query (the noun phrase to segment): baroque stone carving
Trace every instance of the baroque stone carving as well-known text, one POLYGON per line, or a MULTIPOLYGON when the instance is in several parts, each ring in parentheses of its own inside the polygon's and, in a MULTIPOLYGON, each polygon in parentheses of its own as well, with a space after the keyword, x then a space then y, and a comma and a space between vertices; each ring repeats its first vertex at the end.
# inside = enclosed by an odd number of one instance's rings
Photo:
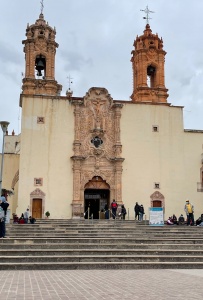
POLYGON ((123 158, 121 158, 122 151, 122 147, 120 139, 120 123, 122 104, 114 102, 108 92, 105 88, 91 88, 86 94, 83 100, 74 100, 70 103, 75 106, 75 139, 73 142, 73 146, 74 154, 72 158, 73 160, 74 184, 73 182, 74 189, 73 194, 74 196, 72 205, 79 201, 82 206, 85 199, 81 196, 84 194, 85 185, 96 176, 101 177, 109 186, 113 196, 117 196, 117 201, 121 203, 122 201, 122 164, 123 158), (75 167, 76 159, 80 161, 79 169, 75 167))

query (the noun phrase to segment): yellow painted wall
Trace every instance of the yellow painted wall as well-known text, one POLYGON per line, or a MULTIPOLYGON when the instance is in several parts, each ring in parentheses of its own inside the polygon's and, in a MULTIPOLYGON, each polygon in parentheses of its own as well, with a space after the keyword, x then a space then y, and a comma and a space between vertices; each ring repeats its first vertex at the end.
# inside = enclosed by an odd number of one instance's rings
POLYGON ((121 140, 123 147, 122 155, 125 159, 123 166, 123 201, 130 212, 130 218, 134 218, 134 208, 135 202, 144 205, 147 218, 149 217, 148 209, 151 205, 150 201, 150 197, 157 189, 154 188, 154 183, 159 183, 161 188, 157 190, 165 196, 165 219, 174 213, 178 216, 182 213, 184 213, 183 208, 188 197, 195 206, 195 216, 198 217, 203 211, 203 194, 197 191, 197 184, 200 180, 201 157, 203 141, 203 132, 199 133, 192 132, 188 133, 183 131, 183 121, 182 108, 159 105, 131 104, 125 104, 122 110, 121 125, 121 140), (158 132, 153 132, 152 127, 158 125, 158 132))
POLYGON ((72 189, 73 185, 72 167, 72 163, 70 158, 72 154, 72 148, 74 137, 74 119, 73 108, 69 103, 69 101, 59 97, 50 97, 37 96, 24 98, 22 102, 22 120, 21 145, 20 168, 19 201, 17 212, 19 214, 25 211, 30 204, 30 193, 39 188, 46 194, 45 199, 45 213, 48 209, 52 218, 71 218, 72 189), (34 186, 34 178, 43 178, 43 186, 34 186), (44 117, 45 124, 37 124, 37 117, 44 117))

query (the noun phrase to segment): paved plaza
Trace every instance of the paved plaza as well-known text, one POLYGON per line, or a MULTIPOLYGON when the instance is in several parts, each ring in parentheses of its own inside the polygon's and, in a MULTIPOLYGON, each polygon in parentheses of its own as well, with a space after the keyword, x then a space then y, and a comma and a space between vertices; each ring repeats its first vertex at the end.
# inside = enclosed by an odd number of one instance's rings
POLYGON ((66 271, 55 270, 49 271, 0 271, 0 299, 8 300, 13 299, 20 300, 62 299, 81 300, 112 299, 141 299, 154 300, 160 299, 167 300, 173 298, 177 300, 189 300, 202 299, 203 291, 203 270, 70 270, 66 271))

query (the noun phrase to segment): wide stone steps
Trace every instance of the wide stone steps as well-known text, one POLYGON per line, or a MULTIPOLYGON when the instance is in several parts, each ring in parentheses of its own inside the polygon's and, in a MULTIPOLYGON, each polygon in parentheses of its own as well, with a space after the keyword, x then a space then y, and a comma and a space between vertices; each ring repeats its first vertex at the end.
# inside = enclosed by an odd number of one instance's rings
POLYGON ((36 224, 13 224, 7 225, 7 238, 0 240, 0 270, 35 269, 122 269, 161 268, 203 268, 203 245, 202 232, 203 228, 199 227, 175 226, 152 227, 133 221, 108 221, 102 220, 98 221, 78 220, 38 220, 36 224))
POLYGON ((100 256, 121 256, 126 257, 139 255, 137 256, 144 256, 148 255, 151 256, 155 255, 166 256, 194 256, 196 255, 203 256, 203 249, 193 250, 186 250, 176 249, 172 250, 162 249, 129 249, 90 249, 52 249, 26 249, 4 250, 0 249, 0 261, 2 257, 13 257, 18 256, 16 257, 39 256, 55 256, 53 255, 60 256, 90 256, 94 255, 99 257, 100 256))
POLYGON ((36 250, 41 249, 75 249, 80 250, 94 249, 92 250, 99 249, 109 249, 114 251, 116 249, 121 249, 122 251, 126 251, 129 249, 142 249, 140 250, 149 249, 155 249, 153 250, 162 249, 166 250, 168 249, 172 249, 179 250, 177 249, 196 250, 203 249, 203 244, 194 243, 188 244, 182 244, 178 243, 178 244, 173 243, 173 244, 168 243, 162 244, 154 243, 156 244, 150 243, 152 244, 138 244, 122 243, 118 244, 106 243, 100 244, 102 243, 81 243, 73 244, 65 243, 32 243, 31 244, 29 240, 28 242, 23 244, 19 243, 6 243, 0 244, 0 249, 12 249, 16 250, 21 249, 23 250, 30 249, 36 250))
POLYGON ((82 270, 103 269, 101 270, 108 269, 203 269, 203 262, 159 262, 161 261, 154 262, 150 262, 145 261, 141 262, 121 262, 117 263, 113 262, 74 262, 76 263, 70 262, 38 262, 32 263, 28 262, 12 263, 4 263, 4 262, 0 264, 0 270, 58 270, 71 270, 78 269, 82 270))
POLYGON ((175 255, 117 255, 112 254, 110 255, 87 255, 81 255, 56 255, 36 256, 38 255, 30 256, 8 256, 8 255, 0 257, 0 262, 7 262, 11 263, 28 262, 32 263, 39 262, 51 262, 49 263, 56 262, 113 262, 117 263, 124 262, 181 262, 203 262, 203 255, 198 255, 194 256, 190 255, 183 256, 179 255, 173 256, 175 255))

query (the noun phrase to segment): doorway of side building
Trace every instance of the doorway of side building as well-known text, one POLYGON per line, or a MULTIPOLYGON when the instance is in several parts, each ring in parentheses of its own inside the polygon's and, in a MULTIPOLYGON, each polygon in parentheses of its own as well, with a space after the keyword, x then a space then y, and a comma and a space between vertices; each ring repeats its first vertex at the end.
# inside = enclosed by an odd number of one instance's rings
POLYGON ((38 199, 33 199, 32 204, 32 217, 36 219, 38 219, 42 218, 42 199, 36 198, 38 199))

